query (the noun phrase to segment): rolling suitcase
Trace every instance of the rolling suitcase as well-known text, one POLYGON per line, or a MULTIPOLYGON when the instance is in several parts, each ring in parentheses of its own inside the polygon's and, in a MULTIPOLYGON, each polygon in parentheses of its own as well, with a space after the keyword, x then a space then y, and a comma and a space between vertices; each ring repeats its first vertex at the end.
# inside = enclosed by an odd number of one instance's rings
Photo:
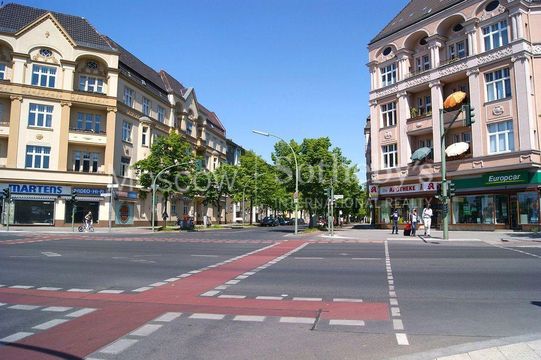
POLYGON ((404 236, 411 236, 411 224, 407 223, 406 225, 405 223, 404 230, 404 236))

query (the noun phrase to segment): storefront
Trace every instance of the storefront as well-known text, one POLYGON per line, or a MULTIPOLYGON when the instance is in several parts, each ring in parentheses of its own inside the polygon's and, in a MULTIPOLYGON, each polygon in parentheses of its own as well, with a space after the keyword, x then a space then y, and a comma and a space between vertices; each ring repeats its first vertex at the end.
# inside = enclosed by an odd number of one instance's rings
POLYGON ((455 185, 456 193, 451 202, 451 210, 450 229, 480 229, 484 230, 507 229, 513 229, 532 230, 540 224, 540 203, 538 187, 541 183, 541 172, 522 170, 488 173, 476 177, 452 179, 455 185))
MULTIPOLYGON (((55 223, 55 213, 57 201, 60 197, 71 193, 71 187, 67 186, 32 184, 0 184, 0 191, 9 186, 11 194, 11 203, 5 205, 10 207, 10 224, 15 225, 40 225, 53 226, 55 223)), ((6 208, 5 213, 8 213, 6 208)))
MULTIPOLYGON (((73 189, 73 191, 76 195, 77 202, 75 207, 74 218, 74 223, 78 224, 83 222, 86 215, 91 211, 94 224, 99 224, 99 216, 100 202, 104 201, 102 195, 107 190, 103 188, 82 188, 78 187, 73 189)), ((65 213, 65 224, 71 223, 72 219, 73 203, 66 198, 65 213)))
POLYGON ((134 221, 136 205, 139 197, 137 192, 131 191, 116 191, 116 198, 114 207, 115 209, 115 224, 122 225, 134 225, 134 221))
POLYGON ((371 185, 369 189, 369 196, 375 205, 373 215, 379 228, 391 228, 391 218, 392 212, 396 209, 399 215, 399 225, 408 221, 410 213, 415 209, 420 213, 425 206, 430 203, 434 208, 434 212, 433 225, 437 224, 439 204, 434 197, 439 187, 439 183, 433 182, 424 182, 420 183, 405 184, 390 186, 383 186, 371 185))

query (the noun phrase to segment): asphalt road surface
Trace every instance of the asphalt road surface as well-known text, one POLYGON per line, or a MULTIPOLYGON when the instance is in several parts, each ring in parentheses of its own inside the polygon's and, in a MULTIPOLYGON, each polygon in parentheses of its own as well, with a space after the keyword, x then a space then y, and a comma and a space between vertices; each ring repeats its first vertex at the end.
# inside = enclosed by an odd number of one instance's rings
POLYGON ((433 242, 418 238, 390 240, 372 239, 370 230, 360 230, 353 239, 325 238, 316 233, 293 236, 289 227, 151 234, 80 234, 0 233, 0 359, 325 359, 384 359, 411 355, 416 358, 430 358, 429 352, 488 340, 541 333, 541 247, 517 247, 510 243, 492 244, 481 241, 433 242))

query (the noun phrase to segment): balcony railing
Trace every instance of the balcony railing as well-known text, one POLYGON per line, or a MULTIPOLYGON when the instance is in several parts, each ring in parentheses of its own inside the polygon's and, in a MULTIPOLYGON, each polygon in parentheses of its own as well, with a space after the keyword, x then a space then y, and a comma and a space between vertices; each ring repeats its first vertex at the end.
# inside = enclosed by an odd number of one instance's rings
POLYGON ((72 132, 84 133, 89 134, 102 135, 106 135, 106 131, 104 131, 100 129, 99 131, 95 131, 94 129, 86 129, 74 128, 70 128, 69 131, 72 132))

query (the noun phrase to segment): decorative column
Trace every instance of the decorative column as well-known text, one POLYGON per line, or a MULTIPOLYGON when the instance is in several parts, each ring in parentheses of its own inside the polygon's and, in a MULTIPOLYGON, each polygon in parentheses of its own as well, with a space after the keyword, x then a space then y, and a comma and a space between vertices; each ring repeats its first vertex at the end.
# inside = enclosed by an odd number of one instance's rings
POLYGON ((469 83, 469 92, 468 96, 470 100, 470 105, 474 108, 474 112, 476 115, 475 122, 471 125, 472 153, 473 157, 475 158, 484 156, 485 152, 484 147, 486 136, 483 131, 483 128, 481 112, 483 103, 481 91, 481 82, 479 69, 469 69, 466 73, 469 83))
POLYGON ((399 163, 399 167, 405 167, 409 163, 411 156, 411 146, 407 132, 407 120, 410 114, 410 107, 409 94, 405 91, 404 91, 397 94, 398 102, 398 122, 397 120, 398 128, 398 137, 399 163))
MULTIPOLYGON (((106 125, 106 129, 107 141, 105 151, 104 162, 106 174, 114 175, 114 157, 115 153, 116 137, 116 117, 117 107, 108 107, 107 110, 106 125)), ((150 137, 150 130, 149 135, 150 137)))
POLYGON ((367 64, 368 68, 369 66, 370 78, 370 90, 375 90, 378 86, 378 78, 377 74, 378 66, 378 62, 376 61, 372 61, 367 64))
POLYGON ((428 48, 430 51, 431 64, 431 68, 434 69, 440 66, 440 49, 443 45, 445 40, 442 36, 438 35, 437 35, 430 37, 428 40, 428 48))
POLYGON ((398 60, 398 80, 400 81, 406 79, 409 74, 409 67, 410 58, 412 54, 412 51, 405 49, 400 49, 402 50, 398 51, 396 55, 398 60))
POLYGON ((522 16, 522 11, 520 8, 516 8, 512 10, 510 10, 511 28, 511 40, 513 41, 521 39, 524 37, 524 28, 522 16))
MULTIPOLYGON (((29 56, 25 54, 13 54, 13 66, 11 80, 12 83, 25 84, 25 74, 27 71, 27 59, 29 59, 29 56)), ((28 72, 30 73, 29 78, 31 75, 31 68, 28 72)), ((31 82, 28 80, 28 84, 31 82)))
POLYGON ((443 94, 442 96, 443 84, 439 80, 435 80, 437 81, 430 82, 429 86, 431 90, 432 112, 432 120, 433 142, 433 157, 435 163, 440 161, 441 155, 441 139, 439 110, 443 108, 443 94))
POLYGON ((59 157, 58 164, 58 171, 67 171, 68 148, 69 138, 69 130, 70 118, 71 102, 66 102, 62 101, 61 104, 61 115, 59 137, 59 146, 58 153, 59 157))
POLYGON ((532 150, 537 149, 537 143, 535 137, 535 117, 533 103, 530 62, 530 57, 524 54, 520 54, 512 57, 515 82, 515 92, 514 97, 517 103, 517 111, 516 122, 518 129, 514 131, 518 134, 518 147, 514 150, 532 150))
POLYGON ((8 146, 7 153, 7 162, 6 164, 8 168, 17 168, 17 157, 19 145, 19 135, 21 112, 21 104, 23 100, 22 96, 10 96, 11 102, 10 110, 8 146))
POLYGON ((477 38, 476 34, 477 34, 478 19, 474 18, 469 20, 464 23, 465 33, 467 35, 468 51, 468 56, 476 55, 478 53, 477 38))
POLYGON ((79 86, 77 81, 77 85, 74 81, 75 79, 75 63, 67 62, 63 61, 62 63, 63 79, 62 89, 65 90, 71 91, 76 90, 78 90, 79 86))
POLYGON ((374 172, 379 170, 381 166, 381 152, 379 135, 379 131, 381 124, 378 108, 378 104, 377 100, 370 100, 370 111, 371 125, 370 129, 371 145, 371 171, 374 172))

